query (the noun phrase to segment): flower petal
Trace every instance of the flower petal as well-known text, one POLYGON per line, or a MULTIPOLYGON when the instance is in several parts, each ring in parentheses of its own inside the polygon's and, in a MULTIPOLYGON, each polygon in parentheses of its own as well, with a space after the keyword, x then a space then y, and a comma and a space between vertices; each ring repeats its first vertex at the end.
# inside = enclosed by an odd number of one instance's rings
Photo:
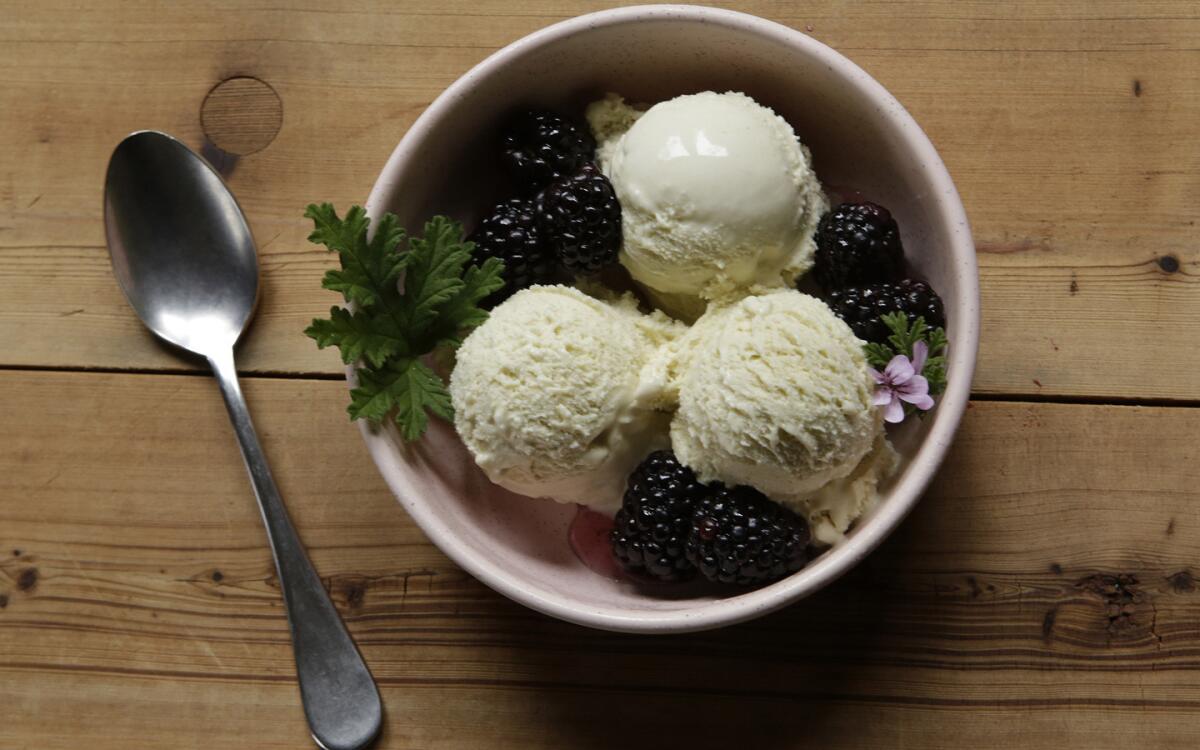
POLYGON ((873 395, 872 402, 873 406, 882 406, 890 404, 895 398, 894 392, 889 387, 880 387, 875 390, 873 395))
POLYGON ((902 402, 898 399, 893 399, 884 411, 884 418, 887 423, 900 423, 905 417, 903 406, 902 402))
POLYGON ((868 367, 868 371, 874 380, 876 384, 884 384, 886 380, 885 376, 873 367, 868 367))
POLYGON ((898 354, 891 359, 885 369, 883 374, 892 384, 902 384, 912 377, 915 373, 912 365, 908 358, 904 355, 898 354))
POLYGON ((896 389, 897 398, 912 404, 920 409, 925 410, 932 408, 934 402, 928 393, 928 381, 922 376, 918 375, 902 387, 896 389))
POLYGON ((927 411, 933 408, 935 404, 934 399, 926 393, 917 400, 910 400, 910 402, 917 408, 923 411, 927 411))
POLYGON ((928 393, 928 380, 923 376, 919 375, 915 375, 910 380, 902 384, 894 386, 893 389, 899 396, 920 396, 928 393))
POLYGON ((916 341, 913 346, 913 350, 912 367, 916 373, 920 373, 923 369, 925 363, 929 353, 928 344, 924 341, 916 341))

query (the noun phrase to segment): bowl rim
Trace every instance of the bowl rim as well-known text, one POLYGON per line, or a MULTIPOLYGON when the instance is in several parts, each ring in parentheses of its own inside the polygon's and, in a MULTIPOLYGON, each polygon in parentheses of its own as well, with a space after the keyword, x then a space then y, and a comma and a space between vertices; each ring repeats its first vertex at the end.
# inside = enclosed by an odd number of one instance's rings
MULTIPOLYGON (((513 59, 555 40, 597 27, 671 20, 695 21, 737 28, 802 50, 826 63, 841 79, 871 100, 881 102, 881 116, 923 163, 954 238, 948 256, 964 280, 955 301, 957 340, 949 355, 948 369, 955 374, 939 401, 936 421, 909 462, 910 466, 869 521, 831 552, 788 578, 742 594, 674 610, 625 612, 615 607, 596 607, 567 602, 492 564, 468 546, 444 542, 457 535, 421 502, 412 502, 407 480, 388 457, 392 431, 375 429, 360 421, 360 431, 377 468, 396 497, 429 539, 457 565, 504 596, 539 612, 577 624, 610 631, 637 633, 683 633, 728 626, 772 612, 818 591, 851 569, 890 535, 919 500, 943 461, 967 406, 977 353, 979 334, 979 289, 976 256, 965 208, 946 167, 928 137, 900 102, 867 72, 834 49, 788 26, 742 12, 691 5, 639 5, 600 11, 570 18, 533 32, 492 53, 447 87, 413 123, 391 154, 370 192, 365 209, 370 217, 390 206, 397 172, 439 121, 442 111, 481 80, 513 59)), ((348 384, 355 385, 354 365, 346 367, 348 384)))

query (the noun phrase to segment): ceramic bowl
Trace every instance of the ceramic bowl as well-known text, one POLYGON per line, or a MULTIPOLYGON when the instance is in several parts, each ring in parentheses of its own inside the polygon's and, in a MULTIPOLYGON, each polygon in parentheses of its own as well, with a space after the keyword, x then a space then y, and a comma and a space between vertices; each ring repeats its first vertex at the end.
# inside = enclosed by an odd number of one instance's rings
POLYGON ((406 447, 392 428, 362 430, 371 455, 401 504, 434 543, 457 564, 499 592, 535 610, 582 625, 618 631, 668 633, 713 628, 753 618, 802 599, 844 574, 882 541, 916 504, 944 457, 968 400, 978 338, 978 284, 974 251, 965 212, 952 181, 930 141, 898 101, 864 71, 832 49, 795 30, 745 14, 691 6, 663 5, 617 9, 578 17, 540 30, 498 51, 461 77, 431 104, 401 140, 375 183, 366 207, 372 216, 394 211, 411 231, 436 212, 449 214, 471 225, 497 196, 496 134, 500 123, 518 107, 541 106, 581 115, 585 104, 610 90, 636 102, 652 102, 703 90, 741 90, 785 117, 812 151, 817 174, 826 186, 848 186, 889 207, 898 220, 911 266, 941 293, 946 309, 950 342, 947 390, 929 419, 915 420, 893 438, 903 457, 902 470, 884 489, 881 503, 859 522, 847 538, 790 578, 753 590, 635 585, 601 576, 578 561, 566 538, 575 507, 515 495, 489 483, 449 426, 438 422, 421 442, 406 447))

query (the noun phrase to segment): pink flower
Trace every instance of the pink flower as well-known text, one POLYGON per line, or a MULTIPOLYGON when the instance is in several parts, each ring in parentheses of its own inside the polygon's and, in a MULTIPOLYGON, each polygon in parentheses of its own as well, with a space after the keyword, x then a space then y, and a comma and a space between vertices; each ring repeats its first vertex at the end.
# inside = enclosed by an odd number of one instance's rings
POLYGON ((934 402, 929 392, 928 380, 920 374, 928 356, 928 345, 923 341, 918 341, 913 346, 913 360, 902 354, 892 357, 882 373, 872 368, 868 368, 877 385, 873 399, 873 405, 885 407, 884 416, 885 421, 891 423, 900 423, 905 417, 903 402, 909 403, 921 410, 929 410, 934 406, 934 402))

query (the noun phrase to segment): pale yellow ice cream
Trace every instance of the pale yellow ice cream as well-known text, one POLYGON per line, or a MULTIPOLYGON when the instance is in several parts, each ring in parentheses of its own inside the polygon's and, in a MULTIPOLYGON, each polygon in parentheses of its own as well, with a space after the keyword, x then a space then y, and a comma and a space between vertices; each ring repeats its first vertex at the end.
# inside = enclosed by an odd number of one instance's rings
POLYGON ((753 287, 787 287, 812 265, 815 226, 829 205, 811 168, 810 156, 786 121, 744 94, 706 92, 673 98, 639 113, 614 94, 590 105, 587 117, 599 144, 598 155, 602 170, 610 178, 622 206, 623 242, 620 261, 663 307, 692 317, 709 301, 753 287))
POLYGON ((494 309, 487 321, 471 333, 461 347, 449 382, 457 431, 479 465, 493 482, 518 493, 587 505, 611 514, 619 507, 628 473, 651 451, 665 446, 668 415, 653 408, 658 394, 639 388, 640 373, 657 348, 678 337, 684 327, 660 314, 642 315, 631 296, 602 301, 565 286, 536 286, 520 292, 494 309))
POLYGON ((876 483, 893 469, 885 440, 876 459, 864 461, 882 438, 881 414, 870 402, 873 389, 859 339, 822 301, 792 290, 779 290, 712 306, 687 333, 653 358, 643 377, 656 383, 664 401, 677 400, 678 409, 671 425, 671 441, 678 458, 703 480, 751 486, 809 516, 823 541, 833 541, 873 502, 876 483))
POLYGON ((809 520, 814 540, 826 544, 834 544, 842 538, 853 523, 876 506, 879 499, 879 485, 894 473, 899 463, 899 457, 882 432, 877 437, 872 449, 848 476, 831 481, 811 495, 791 495, 780 498, 782 502, 809 520))

